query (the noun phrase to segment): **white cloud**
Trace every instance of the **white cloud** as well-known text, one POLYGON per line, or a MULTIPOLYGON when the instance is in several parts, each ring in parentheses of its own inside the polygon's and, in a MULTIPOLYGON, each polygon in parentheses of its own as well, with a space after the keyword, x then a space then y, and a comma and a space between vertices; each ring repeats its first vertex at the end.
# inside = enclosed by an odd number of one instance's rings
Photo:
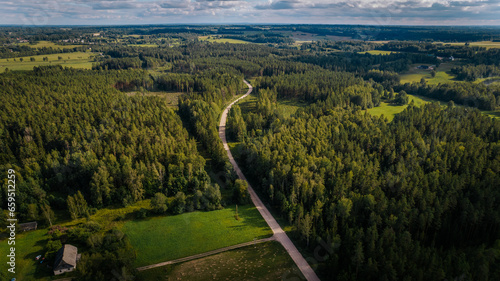
POLYGON ((500 0, 494 0, 270 0, 123 0, 33 0, 4 1, 0 0, 0 16, 6 24, 23 24, 35 17, 45 17, 46 24, 130 24, 129 19, 133 19, 136 24, 138 19, 142 23, 184 23, 195 22, 234 23, 238 22, 271 23, 344 23, 395 24, 500 24, 500 0))

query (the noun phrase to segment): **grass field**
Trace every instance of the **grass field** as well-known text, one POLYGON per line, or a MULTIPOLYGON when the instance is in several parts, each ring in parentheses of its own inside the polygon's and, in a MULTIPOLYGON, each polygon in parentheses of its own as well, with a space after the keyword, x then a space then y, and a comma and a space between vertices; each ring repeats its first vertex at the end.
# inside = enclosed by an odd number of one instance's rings
MULTIPOLYGON (((378 116, 384 115, 389 121, 392 121, 395 115, 403 111, 408 105, 401 106, 393 105, 388 103, 382 102, 380 106, 368 109, 367 112, 373 115, 378 116)), ((441 107, 447 106, 447 102, 440 101, 425 97, 412 95, 408 95, 410 99, 410 101, 413 100, 415 105, 419 106, 423 105, 427 103, 435 102, 439 103, 441 107)), ((487 111, 479 110, 484 114, 490 117, 496 118, 500 118, 500 110, 494 111, 487 111)), ((456 104, 455 106, 459 107, 463 106, 456 104)))
POLYGON ((184 94, 185 93, 179 92, 147 92, 143 93, 135 92, 128 92, 127 95, 130 96, 135 96, 139 95, 148 97, 149 96, 157 96, 164 99, 167 102, 168 106, 175 107, 179 106, 178 105, 178 97, 184 94))
POLYGON ((298 281, 305 280, 293 261, 288 255, 284 249, 278 242, 272 241, 218 254, 204 258, 179 264, 162 267, 140 272, 137 279, 141 281, 180 280, 198 281, 213 280, 292 280, 298 281))
POLYGON ((391 51, 375 50, 369 50, 371 51, 359 52, 357 53, 360 54, 364 54, 368 53, 374 55, 388 55, 392 53, 397 53, 399 52, 391 51))
POLYGON ((436 76, 434 77, 431 76, 431 70, 424 70, 415 68, 421 64, 415 64, 411 65, 409 71, 400 75, 401 82, 402 84, 407 83, 416 82, 420 82, 421 78, 424 78, 428 84, 450 83, 454 81, 454 78, 450 71, 452 67, 457 66, 453 63, 442 63, 436 70, 436 76))
POLYGON ((142 47, 157 47, 160 45, 156 44, 127 44, 127 46, 142 47))
MULTIPOLYGON (((303 107, 307 105, 307 103, 301 101, 295 100, 277 100, 277 110, 284 118, 288 118, 296 112, 298 108, 303 107)), ((241 109, 243 114, 251 112, 256 112, 256 104, 258 99, 256 95, 252 94, 243 100, 238 103, 241 109)))
POLYGON ((174 216, 156 217, 143 220, 129 221, 125 223, 122 229, 128 236, 137 252, 136 266, 142 266, 193 255, 224 247, 271 236, 272 232, 255 207, 251 205, 238 206, 240 220, 234 219, 234 207, 210 212, 192 212, 174 216))
MULTIPOLYGON (((46 267, 47 264, 40 264, 33 259, 38 255, 44 254, 44 248, 47 243, 47 229, 37 229, 39 230, 22 233, 18 233, 16 237, 16 276, 17 280, 48 280, 57 279, 49 268, 46 267)), ((144 200, 127 207, 101 209, 95 214, 91 216, 91 220, 97 222, 107 230, 116 227, 120 227, 125 223, 117 218, 121 217, 127 219, 133 217, 134 212, 142 208, 149 208, 149 200, 144 200)), ((0 240, 0 253, 1 251, 0 261, 4 270, 0 271, 0 280, 10 280, 13 276, 7 275, 7 259, 6 255, 10 247, 7 243, 7 240, 0 240)), ((87 221, 84 217, 77 220, 71 220, 66 212, 56 212, 56 219, 55 224, 70 227, 87 221)))
POLYGON ((6 255, 10 252, 8 248, 12 247, 7 244, 7 240, 0 241, 0 261, 2 270, 0 272, 0 280, 9 280, 15 276, 18 280, 51 280, 49 276, 51 272, 46 266, 46 264, 41 264, 34 260, 36 256, 44 253, 43 249, 47 242, 48 237, 46 229, 39 230, 22 233, 18 233, 16 237, 16 242, 15 246, 16 252, 16 274, 12 274, 7 271, 8 267, 7 263, 8 259, 6 255))
POLYGON ((18 58, 0 59, 0 72, 4 72, 7 67, 10 70, 32 70, 34 66, 49 65, 61 65, 67 67, 79 68, 84 69, 92 69, 92 63, 91 58, 94 54, 87 52, 74 52, 72 53, 67 53, 53 54, 22 57, 23 61, 21 62, 19 56, 18 58), (48 61, 43 61, 44 56, 48 58, 48 61), (31 57, 35 58, 35 61, 30 61, 31 57), (59 57, 63 58, 60 60, 57 58, 59 57))
MULTIPOLYGON (((470 42, 469 45, 471 46, 484 47, 488 49, 493 48, 500 48, 500 42, 484 41, 481 41, 477 42, 470 42)), ((451 43, 436 42, 436 43, 449 44, 453 46, 461 46, 465 45, 465 42, 451 43)))
POLYGON ((50 41, 40 41, 35 44, 25 43, 19 43, 18 45, 24 46, 28 46, 32 48, 36 48, 51 47, 55 49, 72 49, 76 47, 80 47, 85 46, 87 45, 60 45, 50 41))
MULTIPOLYGON (((402 112, 408 105, 399 106, 390 104, 385 102, 382 102, 380 106, 367 109, 367 113, 368 112, 373 115, 378 116, 384 115, 389 121, 392 121, 395 115, 398 113, 402 112)), ((425 99, 421 97, 410 95, 408 95, 410 99, 410 103, 412 99, 417 107, 430 102, 430 99, 425 99)))
POLYGON ((197 38, 201 41, 204 41, 222 43, 228 43, 243 44, 247 44, 252 42, 250 42, 236 39, 224 38, 220 38, 212 36, 200 36, 197 38))
POLYGON ((307 105, 307 103, 299 101, 293 100, 278 100, 277 105, 277 109, 280 114, 283 115, 284 118, 288 118, 295 113, 298 109, 307 105))

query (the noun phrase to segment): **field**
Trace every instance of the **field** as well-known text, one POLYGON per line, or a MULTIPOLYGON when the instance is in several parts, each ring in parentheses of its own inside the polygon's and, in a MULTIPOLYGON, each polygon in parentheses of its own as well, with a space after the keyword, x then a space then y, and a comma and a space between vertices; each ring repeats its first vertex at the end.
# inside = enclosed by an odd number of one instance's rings
MULTIPOLYGON (((395 115, 403 111, 408 105, 399 106, 395 105, 392 105, 388 103, 382 102, 380 106, 368 109, 367 112, 373 115, 378 116, 384 115, 389 121, 392 121, 395 115)), ((438 101, 430 98, 419 96, 412 95, 408 95, 410 99, 410 103, 413 99, 415 106, 420 106, 426 104, 426 103, 437 102, 443 107, 447 106, 447 103, 442 101, 438 101)), ((496 118, 500 118, 500 110, 494 111, 487 111, 479 110, 484 114, 490 117, 496 118)), ((456 107, 461 107, 462 105, 455 104, 456 107)))
POLYGON ((205 252, 228 246, 263 238, 270 237, 272 232, 255 207, 251 205, 238 206, 240 220, 234 219, 234 207, 210 212, 194 212, 173 216, 158 217, 126 222, 121 230, 128 236, 137 252, 136 266, 148 265, 205 252))
POLYGON ((148 97, 149 96, 156 96, 162 98, 167 102, 168 106, 175 107, 179 106, 178 105, 178 97, 184 94, 185 93, 179 92, 147 92, 143 93, 133 92, 128 92, 127 95, 130 96, 135 96, 139 95, 148 97))
POLYGON ((2 271, 0 271, 0 280, 9 280, 13 277, 15 277, 19 280, 50 280, 50 270, 44 265, 34 260, 36 256, 44 253, 43 249, 46 244, 47 236, 47 230, 43 229, 24 233, 18 233, 16 237, 16 274, 14 275, 7 272, 8 265, 7 264, 8 259, 6 255, 10 252, 8 248, 12 247, 8 245, 6 240, 1 241, 0 246, 0 252, 2 253, 0 257, 0 262, 2 265, 2 271), (45 275, 46 279, 42 279, 45 275))
POLYGON ((242 40, 226 38, 222 38, 211 36, 200 36, 197 38, 201 41, 204 41, 222 43, 228 43, 241 44, 245 44, 252 43, 247 41, 242 40))
MULTIPOLYGON (((298 108, 308 105, 304 102, 295 100, 277 100, 277 110, 284 118, 288 118, 297 111, 298 108)), ((258 99, 256 95, 252 94, 243 100, 238 103, 241 109, 243 114, 251 112, 256 112, 256 104, 258 99)))
POLYGON ((10 70, 32 70, 34 66, 51 65, 61 65, 64 67, 69 67, 85 69, 92 69, 92 63, 91 59, 95 54, 87 52, 74 52, 72 53, 67 53, 53 54, 22 57, 23 61, 21 62, 19 56, 18 58, 0 59, 0 72, 4 72, 7 67, 10 70), (48 58, 48 61, 43 61, 44 56, 48 58), (30 61, 30 58, 35 58, 35 61, 30 61), (61 60, 57 59, 61 56, 61 60))
POLYGON ((32 48, 36 48, 51 47, 54 49, 72 49, 76 47, 80 47, 85 46, 87 45, 59 45, 53 42, 49 41, 40 41, 35 44, 25 43, 19 43, 18 45, 24 46, 28 46, 32 48))
POLYGON ((140 272, 137 279, 141 281, 172 280, 187 280, 191 281, 220 280, 294 280, 299 281, 304 279, 300 272, 282 246, 277 242, 272 241, 250 246, 244 248, 226 252, 200 259, 178 264, 153 269, 140 272))
MULTIPOLYGON (((484 47, 488 49, 493 48, 500 48, 500 42, 486 41, 480 41, 476 42, 470 42, 469 45, 471 46, 484 47)), ((466 42, 451 43, 435 42, 437 43, 441 43, 447 45, 449 44, 453 46, 464 46, 466 42)))
MULTIPOLYGON (((382 102, 380 106, 367 109, 367 113, 368 112, 373 115, 378 116, 384 115, 389 121, 392 121, 395 115, 398 113, 402 112, 408 105, 399 106, 390 104, 385 102, 382 102)), ((410 99, 410 103, 413 100, 416 106, 420 106, 430 102, 430 99, 425 99, 422 97, 415 96, 411 95, 408 95, 410 99)))
POLYGON ((407 83, 416 82, 420 82, 421 78, 424 78, 428 84, 434 84, 454 82, 454 78, 450 71, 452 67, 457 66, 453 63, 442 63, 436 70, 436 76, 434 77, 431 76, 431 70, 416 69, 416 67, 421 64, 415 64, 411 65, 409 71, 400 75, 401 81, 402 84, 407 83))
POLYGON ((374 55, 388 55, 392 53, 397 53, 399 52, 391 51, 375 50, 369 50, 371 51, 359 52, 357 53, 360 54, 364 54, 368 53, 374 55))
MULTIPOLYGON (((47 229, 37 229, 39 230, 22 233, 18 233, 16 237, 16 276, 17 280, 46 280, 57 279, 50 270, 44 265, 34 261, 34 259, 37 255, 44 254, 44 248, 47 243, 47 229)), ((97 213, 91 216, 91 220, 99 223, 107 229, 114 227, 121 227, 124 222, 116 219, 120 217, 130 218, 134 212, 141 208, 149 208, 149 200, 143 200, 128 207, 116 208, 107 208, 99 210, 97 213)), ((1 251, 0 261, 5 269, 0 272, 0 280, 10 280, 13 276, 9 277, 6 270, 7 254, 10 247, 5 240, 0 240, 0 253, 1 251)), ((82 218, 75 220, 70 220, 67 212, 56 212, 56 224, 68 227, 86 222, 86 219, 82 218)))

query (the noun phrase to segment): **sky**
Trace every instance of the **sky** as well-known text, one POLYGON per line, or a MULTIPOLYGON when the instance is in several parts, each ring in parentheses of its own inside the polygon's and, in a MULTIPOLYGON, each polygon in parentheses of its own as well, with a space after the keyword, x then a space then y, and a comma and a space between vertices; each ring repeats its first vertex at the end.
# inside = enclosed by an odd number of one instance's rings
POLYGON ((6 0, 0 0, 0 24, 41 25, 114 25, 155 24, 233 24, 238 23, 253 24, 347 24, 396 25, 500 25, 500 0, 6 0))

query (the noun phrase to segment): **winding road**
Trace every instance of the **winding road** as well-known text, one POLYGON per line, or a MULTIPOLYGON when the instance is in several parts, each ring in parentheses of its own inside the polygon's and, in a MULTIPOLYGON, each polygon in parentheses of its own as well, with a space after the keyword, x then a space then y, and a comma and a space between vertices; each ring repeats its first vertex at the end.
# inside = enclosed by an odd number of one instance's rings
POLYGON ((227 143, 226 134, 226 124, 228 112, 235 103, 246 97, 252 92, 253 88, 245 79, 244 82, 249 88, 246 94, 237 99, 227 106, 223 112, 221 118, 219 125, 219 136, 223 142, 224 148, 227 152, 230 162, 240 179, 246 181, 248 184, 248 189, 252 201, 273 232, 276 240, 281 243, 293 260, 306 279, 309 281, 320 281, 316 274, 294 245, 287 235, 282 229, 275 219, 257 195, 244 175, 234 159, 227 143))

